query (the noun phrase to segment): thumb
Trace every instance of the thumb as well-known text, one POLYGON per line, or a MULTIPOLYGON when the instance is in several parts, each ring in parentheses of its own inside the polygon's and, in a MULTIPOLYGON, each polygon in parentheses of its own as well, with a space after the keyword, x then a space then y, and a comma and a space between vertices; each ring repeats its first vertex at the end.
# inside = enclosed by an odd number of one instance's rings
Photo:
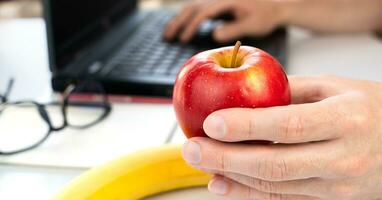
POLYGON ((232 22, 223 24, 218 26, 214 31, 213 36, 216 41, 221 42, 229 42, 237 39, 246 35, 247 33, 247 29, 245 24, 244 21, 234 21, 232 22))

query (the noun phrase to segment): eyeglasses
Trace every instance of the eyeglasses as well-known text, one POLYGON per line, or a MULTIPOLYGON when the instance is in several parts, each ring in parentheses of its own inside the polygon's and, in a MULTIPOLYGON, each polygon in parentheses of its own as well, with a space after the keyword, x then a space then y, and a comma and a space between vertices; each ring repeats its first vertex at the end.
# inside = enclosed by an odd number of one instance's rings
POLYGON ((64 90, 62 102, 55 102, 47 104, 43 104, 33 101, 21 101, 9 102, 8 98, 15 80, 11 79, 5 92, 4 95, 0 95, 0 155, 11 155, 27 151, 35 148, 42 144, 53 132, 57 132, 69 127, 77 129, 84 129, 95 125, 105 119, 111 111, 112 107, 102 86, 96 82, 86 81, 70 85, 64 90), (49 114, 48 106, 59 106, 60 112, 62 119, 59 126, 55 126, 49 114), (78 95, 86 93, 88 95, 78 95))

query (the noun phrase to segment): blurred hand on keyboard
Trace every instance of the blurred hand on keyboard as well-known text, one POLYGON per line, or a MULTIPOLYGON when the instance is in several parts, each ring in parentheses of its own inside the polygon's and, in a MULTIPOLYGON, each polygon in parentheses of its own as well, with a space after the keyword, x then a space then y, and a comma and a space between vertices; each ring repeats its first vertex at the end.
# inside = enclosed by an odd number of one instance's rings
POLYGON ((164 38, 167 40, 171 40, 178 36, 181 42, 189 42, 197 31, 202 22, 208 19, 217 17, 223 14, 229 13, 233 15, 233 20, 227 21, 216 28, 213 34, 213 38, 218 42, 227 42, 245 36, 254 36, 265 35, 273 30, 282 23, 284 16, 281 7, 283 5, 283 1, 273 0, 242 0, 238 1, 232 0, 198 0, 190 3, 184 7, 182 11, 169 22, 166 27, 164 33, 164 38))
POLYGON ((189 42, 197 31, 201 23, 207 19, 218 17, 223 14, 231 14, 234 20, 226 21, 218 26, 213 33, 213 38, 218 42, 228 42, 246 36, 260 36, 269 33, 279 26, 292 25, 303 27, 314 31, 325 32, 342 32, 377 31, 382 31, 382 17, 381 12, 382 4, 381 0, 320 0, 215 0, 194 0, 183 8, 183 10, 168 23, 164 33, 165 40, 171 40, 178 36, 181 42, 189 42))

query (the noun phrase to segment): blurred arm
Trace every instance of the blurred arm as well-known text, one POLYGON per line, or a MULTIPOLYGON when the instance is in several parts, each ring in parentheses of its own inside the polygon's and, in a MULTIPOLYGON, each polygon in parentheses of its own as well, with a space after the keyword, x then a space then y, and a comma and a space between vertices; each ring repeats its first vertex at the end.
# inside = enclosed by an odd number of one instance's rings
POLYGON ((288 13, 285 18, 284 23, 288 25, 294 25, 310 29, 314 31, 333 32, 341 32, 372 31, 382 31, 382 0, 291 0, 290 3, 286 4, 288 13))

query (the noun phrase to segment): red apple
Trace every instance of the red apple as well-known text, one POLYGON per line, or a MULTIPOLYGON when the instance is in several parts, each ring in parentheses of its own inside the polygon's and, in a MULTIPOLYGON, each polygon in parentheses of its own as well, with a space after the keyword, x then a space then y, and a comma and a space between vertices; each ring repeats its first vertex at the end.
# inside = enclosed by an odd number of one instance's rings
POLYGON ((177 119, 183 131, 188 138, 206 135, 203 129, 203 123, 208 115, 217 110, 236 107, 255 108, 286 105, 290 104, 290 90, 287 77, 281 65, 277 60, 267 53, 259 49, 248 46, 241 46, 239 41, 235 47, 226 47, 202 52, 194 56, 188 60, 178 74, 175 84, 173 94, 173 103, 177 119))

